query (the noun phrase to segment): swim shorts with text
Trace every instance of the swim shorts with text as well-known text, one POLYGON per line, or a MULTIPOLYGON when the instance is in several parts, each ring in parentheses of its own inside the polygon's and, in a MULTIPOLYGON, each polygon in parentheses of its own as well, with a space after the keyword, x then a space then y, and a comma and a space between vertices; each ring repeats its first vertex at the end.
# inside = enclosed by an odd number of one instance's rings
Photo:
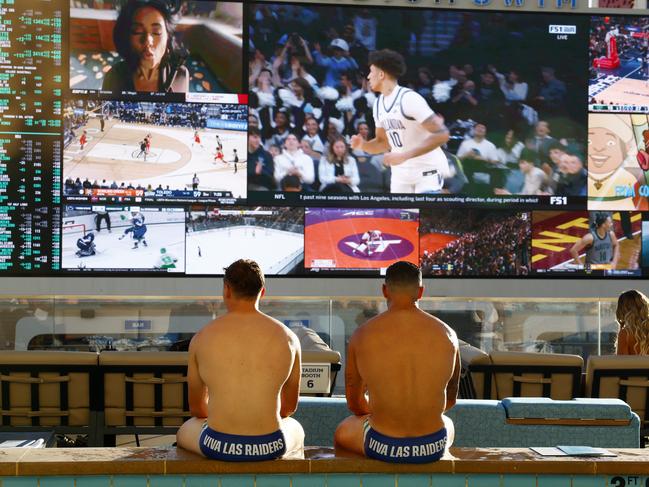
POLYGON ((447 430, 443 428, 436 432, 426 436, 397 438, 384 435, 374 430, 366 419, 364 423, 364 450, 367 457, 385 462, 396 463, 427 463, 438 461, 444 454, 447 441, 447 430))
POLYGON ((286 441, 281 430, 268 434, 255 436, 226 434, 215 431, 205 421, 199 437, 199 444, 201 451, 205 457, 216 460, 237 462, 258 461, 270 460, 282 457, 286 451, 286 441))

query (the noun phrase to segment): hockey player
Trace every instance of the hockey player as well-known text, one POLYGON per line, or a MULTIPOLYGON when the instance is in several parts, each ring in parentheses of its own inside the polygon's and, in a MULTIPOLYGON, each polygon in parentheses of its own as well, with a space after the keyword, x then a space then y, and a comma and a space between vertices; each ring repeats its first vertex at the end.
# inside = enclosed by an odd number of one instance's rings
POLYGON ((154 267, 157 269, 176 269, 176 263, 178 260, 176 257, 167 252, 166 248, 160 248, 160 256, 157 263, 154 267))
POLYGON ((75 253, 79 257, 84 257, 91 256, 96 254, 96 247, 94 241, 95 236, 91 231, 85 235, 77 240, 77 247, 79 250, 75 253))
POLYGON ((135 239, 134 246, 131 248, 135 249, 139 248, 140 241, 145 247, 148 246, 145 236, 147 228, 144 222, 145 218, 140 212, 134 211, 130 213, 132 214, 131 223, 132 226, 127 228, 124 232, 119 238, 121 241, 127 234, 132 234, 133 241, 135 239))

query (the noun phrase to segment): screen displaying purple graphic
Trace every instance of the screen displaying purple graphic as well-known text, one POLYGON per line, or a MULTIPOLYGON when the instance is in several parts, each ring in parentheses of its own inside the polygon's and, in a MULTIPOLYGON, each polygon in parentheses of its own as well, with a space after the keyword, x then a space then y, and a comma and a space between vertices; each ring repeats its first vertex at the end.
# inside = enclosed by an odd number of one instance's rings
POLYGON ((320 208, 316 209, 310 208, 306 208, 305 225, 311 225, 327 221, 342 220, 346 220, 354 218, 378 218, 397 219, 403 221, 417 221, 419 217, 419 210, 387 209, 351 209, 329 208, 320 208))
POLYGON ((307 208, 305 219, 305 267, 310 269, 339 270, 347 270, 384 269, 396 261, 403 260, 416 263, 418 259, 419 239, 418 235, 419 211, 410 209, 359 209, 307 208))

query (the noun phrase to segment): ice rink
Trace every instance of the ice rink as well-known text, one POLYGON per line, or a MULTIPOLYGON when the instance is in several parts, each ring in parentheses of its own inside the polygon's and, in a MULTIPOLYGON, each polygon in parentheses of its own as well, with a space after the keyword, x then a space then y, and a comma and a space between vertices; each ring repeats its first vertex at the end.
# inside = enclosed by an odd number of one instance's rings
POLYGON ((80 233, 69 233, 63 232, 62 243, 62 268, 66 269, 75 268, 98 269, 153 269, 160 259, 160 249, 165 248, 168 254, 178 259, 176 263, 176 269, 170 269, 169 272, 183 272, 185 268, 185 250, 184 246, 185 234, 185 223, 147 223, 147 231, 145 238, 149 247, 145 247, 141 242, 138 249, 132 249, 134 242, 130 234, 120 241, 119 238, 127 227, 113 227, 110 234, 104 227, 100 233, 91 228, 85 230, 94 232, 97 255, 85 257, 77 257, 75 253, 77 249, 76 242, 81 235, 80 233))
POLYGON ((223 268, 241 258, 252 259, 258 262, 264 274, 283 274, 288 272, 296 265, 291 262, 302 260, 304 252, 304 238, 302 234, 253 226, 239 226, 188 233, 186 242, 187 264, 186 270, 187 274, 223 274, 223 268), (197 255, 199 247, 202 256, 197 255))
POLYGON ((116 120, 106 122, 104 132, 100 132, 98 119, 90 119, 87 125, 76 130, 77 138, 64 150, 64 178, 97 181, 100 185, 104 179, 109 186, 112 182, 138 185, 176 189, 192 189, 192 180, 195 173, 199 180, 198 189, 208 191, 231 191, 234 197, 246 198, 246 174, 247 140, 245 132, 210 129, 199 129, 200 145, 194 142, 194 131, 189 128, 126 123, 116 120), (152 135, 151 149, 145 162, 138 145, 148 133, 152 135), (225 162, 215 159, 217 134, 222 142, 225 162), (82 151, 78 138, 85 128, 88 141, 82 151), (234 149, 237 150, 239 161, 235 174, 234 149))

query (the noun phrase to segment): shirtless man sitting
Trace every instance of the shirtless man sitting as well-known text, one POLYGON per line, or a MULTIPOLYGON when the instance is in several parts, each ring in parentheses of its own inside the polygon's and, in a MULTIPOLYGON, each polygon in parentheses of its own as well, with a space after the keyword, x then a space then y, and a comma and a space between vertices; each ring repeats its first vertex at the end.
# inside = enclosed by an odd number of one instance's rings
POLYGON ((460 373, 460 358, 456 333, 440 320, 419 309, 417 302, 423 295, 422 276, 418 267, 408 262, 397 262, 387 269, 383 291, 389 310, 368 321, 353 333, 348 346, 345 374, 347 404, 354 416, 346 418, 336 429, 334 442, 337 454, 353 453, 388 462, 399 463, 425 463, 439 460, 455 438, 453 423, 443 413, 455 405, 457 396, 460 373))
POLYGON ((304 458, 304 432, 301 425, 290 416, 297 408, 301 370, 301 349, 297 336, 281 323, 258 310, 259 299, 265 294, 264 277, 257 263, 250 260, 238 260, 225 269, 223 297, 227 312, 201 329, 192 339, 189 348, 188 371, 189 405, 192 418, 183 424, 176 435, 179 446, 213 459, 228 461, 258 461, 279 458, 304 458))

